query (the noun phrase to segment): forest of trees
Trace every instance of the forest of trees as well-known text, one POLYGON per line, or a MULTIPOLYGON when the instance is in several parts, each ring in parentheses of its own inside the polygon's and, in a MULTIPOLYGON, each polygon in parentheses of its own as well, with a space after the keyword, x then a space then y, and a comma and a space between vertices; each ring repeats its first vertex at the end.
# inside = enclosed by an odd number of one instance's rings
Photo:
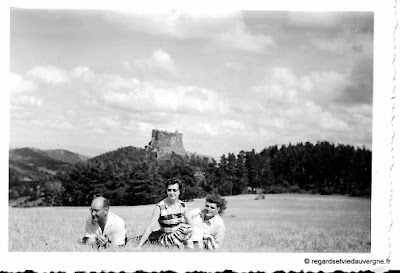
POLYGON ((340 194, 344 195, 370 197, 371 193, 372 155, 371 151, 347 145, 335 145, 328 142, 320 142, 313 144, 307 142, 294 145, 271 146, 258 153, 254 151, 242 151, 237 155, 230 153, 221 157, 219 162, 195 156, 182 156, 175 154, 164 160, 157 160, 154 153, 141 148, 125 147, 73 165, 63 167, 54 175, 40 181, 14 181, 13 187, 10 191, 10 195, 29 196, 30 200, 41 198, 43 205, 88 206, 94 195, 102 195, 110 198, 113 205, 137 205, 155 203, 166 196, 163 180, 172 177, 182 178, 185 187, 179 198, 186 200, 203 197, 208 193, 217 192, 223 195, 234 195, 257 191, 267 193, 285 193, 340 194))

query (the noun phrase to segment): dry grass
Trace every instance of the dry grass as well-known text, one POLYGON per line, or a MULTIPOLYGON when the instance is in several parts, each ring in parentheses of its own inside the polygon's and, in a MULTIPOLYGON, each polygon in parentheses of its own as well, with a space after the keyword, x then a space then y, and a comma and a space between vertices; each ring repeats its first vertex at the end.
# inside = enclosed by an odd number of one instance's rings
MULTIPOLYGON (((227 197, 228 207, 223 216, 227 230, 224 245, 219 251, 232 252, 330 252, 338 253, 345 252, 370 252, 371 232, 370 211, 371 201, 367 199, 353 198, 342 196, 327 196, 284 194, 280 195, 267 195, 265 200, 254 200, 255 195, 247 195, 227 197)), ((9 251, 96 251, 87 246, 81 245, 77 242, 84 234, 84 222, 89 213, 88 207, 64 207, 20 209, 9 207, 9 251)), ((154 205, 129 207, 110 207, 112 211, 126 220, 128 237, 142 234, 150 218, 154 205)), ((166 249, 156 246, 144 246, 141 251, 183 251, 175 249, 166 249)), ((99 251, 136 251, 134 242, 124 247, 99 251)), ((198 199, 187 203, 188 209, 204 206, 204 199, 198 199)), ((183 250, 187 251, 202 251, 200 250, 183 250)))

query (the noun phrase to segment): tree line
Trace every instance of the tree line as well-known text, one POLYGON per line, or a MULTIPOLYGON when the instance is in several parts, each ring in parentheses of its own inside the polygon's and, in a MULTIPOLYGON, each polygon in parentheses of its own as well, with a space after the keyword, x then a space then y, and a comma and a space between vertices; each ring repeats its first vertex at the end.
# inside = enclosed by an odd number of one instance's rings
POLYGON ((144 149, 133 147, 125 147, 70 166, 63 166, 57 174, 38 181, 23 182, 14 180, 14 187, 10 191, 10 199, 15 192, 20 196, 29 196, 30 200, 41 198, 44 205, 85 206, 90 204, 93 196, 102 195, 110 198, 113 205, 141 205, 157 202, 166 196, 163 181, 171 177, 177 177, 183 180, 184 189, 179 198, 186 200, 203 197, 209 193, 216 192, 222 195, 234 195, 252 192, 275 193, 287 193, 338 194, 371 197, 371 178, 372 152, 364 148, 355 148, 349 145, 335 145, 328 142, 318 142, 314 144, 307 142, 294 145, 271 146, 258 153, 254 151, 242 151, 238 154, 230 153, 221 157, 219 162, 194 155, 188 156, 181 156, 173 153, 170 157, 164 160, 158 160, 155 153, 144 149))

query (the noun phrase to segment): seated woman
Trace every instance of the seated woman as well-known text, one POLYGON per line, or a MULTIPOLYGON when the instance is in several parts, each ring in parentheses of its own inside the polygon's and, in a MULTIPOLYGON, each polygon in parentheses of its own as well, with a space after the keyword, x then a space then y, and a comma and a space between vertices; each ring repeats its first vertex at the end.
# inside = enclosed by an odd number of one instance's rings
POLYGON ((165 181, 167 189, 167 197, 157 204, 154 210, 149 224, 139 242, 137 249, 140 249, 148 239, 153 243, 158 243, 165 247, 177 246, 180 248, 184 246, 186 242, 192 235, 193 228, 185 222, 185 204, 178 199, 182 188, 182 181, 176 178, 172 178, 165 181), (158 222, 161 228, 160 231, 152 232, 157 223, 158 222))
POLYGON ((217 194, 213 194, 206 197, 205 207, 201 210, 200 208, 194 209, 188 212, 186 216, 187 221, 193 228, 193 235, 187 243, 188 247, 193 247, 194 244, 197 244, 199 248, 216 249, 220 247, 223 241, 225 234, 225 226, 223 221, 220 215, 226 208, 227 203, 225 199, 221 198, 221 196, 217 194))

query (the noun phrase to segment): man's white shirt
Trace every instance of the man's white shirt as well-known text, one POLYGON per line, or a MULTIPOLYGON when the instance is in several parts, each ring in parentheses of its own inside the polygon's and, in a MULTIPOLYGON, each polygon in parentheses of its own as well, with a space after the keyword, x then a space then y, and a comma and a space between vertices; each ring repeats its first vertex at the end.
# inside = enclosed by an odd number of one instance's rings
POLYGON ((101 229, 97 222, 93 222, 91 215, 87 218, 85 226, 85 230, 86 234, 85 237, 97 237, 100 235, 106 236, 110 240, 112 244, 117 245, 125 245, 126 232, 125 223, 123 219, 112 212, 108 212, 108 216, 106 224, 103 231, 101 229))
POLYGON ((224 238, 225 234, 225 226, 223 221, 219 214, 217 214, 209 220, 204 220, 204 213, 205 212, 198 208, 194 209, 188 213, 188 217, 190 217, 193 223, 194 230, 193 239, 194 241, 198 241, 202 240, 203 232, 207 233, 213 236, 216 242, 219 246, 221 244, 224 238))

